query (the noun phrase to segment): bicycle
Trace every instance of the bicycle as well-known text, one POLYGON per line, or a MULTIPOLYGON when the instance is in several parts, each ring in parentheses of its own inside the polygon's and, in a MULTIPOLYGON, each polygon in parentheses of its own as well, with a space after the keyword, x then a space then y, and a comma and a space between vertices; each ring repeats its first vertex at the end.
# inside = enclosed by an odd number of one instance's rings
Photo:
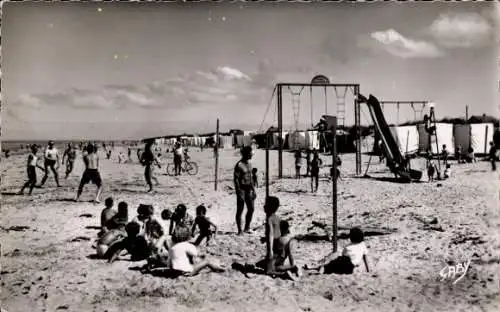
MULTIPOLYGON (((196 175, 198 172, 198 167, 197 163, 192 161, 186 160, 184 159, 181 164, 181 172, 186 172, 190 175, 196 175)), ((175 164, 172 162, 167 165, 167 174, 170 176, 175 176, 175 164)))

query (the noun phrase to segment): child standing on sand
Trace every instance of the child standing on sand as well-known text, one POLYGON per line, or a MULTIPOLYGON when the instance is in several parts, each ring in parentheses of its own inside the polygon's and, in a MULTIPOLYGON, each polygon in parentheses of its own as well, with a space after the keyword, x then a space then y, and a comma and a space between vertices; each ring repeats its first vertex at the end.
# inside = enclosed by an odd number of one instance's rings
POLYGON ((306 265, 303 269, 317 271, 321 274, 329 274, 333 273, 338 274, 352 274, 355 268, 359 266, 363 260, 367 273, 369 269, 367 257, 367 248, 364 242, 364 233, 358 228, 351 228, 349 235, 351 243, 344 248, 342 255, 324 265, 314 268, 308 268, 306 265))
POLYGON ((216 233, 217 229, 216 225, 209 220, 206 216, 207 208, 203 205, 199 205, 196 209, 196 213, 197 215, 195 219, 194 224, 192 228, 191 234, 194 238, 194 234, 197 226, 200 232, 198 237, 195 241, 193 245, 198 246, 205 237, 207 239, 206 243, 207 247, 214 233, 216 233), (213 230, 210 228, 213 227, 213 230))
POLYGON ((29 195, 31 195, 34 187, 35 187, 37 181, 36 168, 38 168, 42 170, 46 170, 44 168, 37 163, 38 159, 37 155, 38 148, 36 145, 32 145, 31 148, 31 152, 28 157, 27 162, 27 169, 28 181, 26 181, 22 188, 19 192, 18 195, 23 195, 24 193, 25 188, 29 187, 29 195))
POLYGON ((446 168, 444 171, 443 177, 446 178, 444 179, 450 178, 451 174, 451 166, 452 165, 448 164, 447 163, 446 168))
POLYGON ((258 188, 259 186, 258 181, 258 177, 257 172, 258 174, 258 170, 257 168, 253 168, 252 171, 252 180, 253 186, 254 188, 258 188))
POLYGON ((434 180, 434 176, 437 170, 436 166, 433 160, 432 159, 428 161, 427 169, 428 179, 429 182, 433 182, 434 180))
POLYGON ((322 164, 322 160, 319 158, 318 151, 314 148, 313 154, 313 158, 311 162, 311 192, 317 192, 318 188, 319 180, 319 169, 322 164))
POLYGON ((301 166, 302 160, 302 154, 299 148, 295 152, 294 156, 295 160, 295 178, 300 179, 301 166))

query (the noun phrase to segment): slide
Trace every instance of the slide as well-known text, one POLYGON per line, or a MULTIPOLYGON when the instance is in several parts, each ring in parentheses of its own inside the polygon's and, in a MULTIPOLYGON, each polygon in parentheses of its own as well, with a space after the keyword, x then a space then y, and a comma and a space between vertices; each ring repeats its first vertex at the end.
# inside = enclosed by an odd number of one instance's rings
POLYGON ((391 132, 383 114, 381 106, 378 100, 371 94, 369 98, 366 102, 376 130, 380 136, 382 143, 382 149, 387 161, 388 166, 395 175, 407 180, 415 179, 420 180, 422 174, 420 171, 412 170, 408 173, 404 168, 405 158, 401 153, 396 141, 396 140, 391 132))

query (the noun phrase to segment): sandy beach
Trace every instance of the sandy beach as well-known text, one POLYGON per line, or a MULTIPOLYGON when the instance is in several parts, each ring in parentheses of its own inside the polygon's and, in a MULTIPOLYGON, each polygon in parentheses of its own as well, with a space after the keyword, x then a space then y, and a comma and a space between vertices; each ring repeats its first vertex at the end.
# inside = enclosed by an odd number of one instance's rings
MULTIPOLYGON (((220 227, 215 245, 200 249, 230 269, 222 274, 203 272, 199 276, 170 279, 141 274, 136 268, 144 264, 122 261, 109 265, 103 260, 91 259, 95 251, 91 246, 96 235, 103 204, 90 203, 95 187, 88 185, 80 203, 72 202, 84 164, 79 156, 73 174, 58 188, 50 177, 44 189, 35 189, 32 196, 15 196, 26 175, 24 167, 25 155, 17 155, 2 161, 3 172, 0 227, 2 237, 1 306, 9 311, 59 311, 280 311, 500 311, 499 291, 500 251, 498 197, 498 173, 492 172, 488 163, 453 165, 453 178, 444 181, 403 184, 390 181, 391 173, 377 160, 370 168, 371 179, 355 177, 354 154, 343 155, 342 176, 338 186, 338 201, 339 253, 348 242, 345 235, 351 227, 358 226, 374 235, 367 235, 366 242, 369 248, 370 274, 360 267, 351 275, 304 275, 300 281, 290 281, 257 275, 246 276, 229 268, 232 262, 251 262, 259 260, 266 252, 259 240, 264 233, 263 220, 265 153, 257 149, 253 162, 261 173, 252 234, 235 236, 235 197, 232 191, 232 169, 239 156, 238 150, 222 150, 220 154, 220 174, 218 191, 214 191, 214 158, 211 150, 200 151, 192 149, 191 156, 200 166, 198 175, 174 177, 165 175, 165 164, 171 161, 169 154, 163 161, 163 169, 155 170, 161 184, 153 194, 147 194, 143 176, 143 167, 138 164, 118 164, 115 153, 110 161, 101 155, 101 168, 104 184, 103 199, 112 196, 116 202, 127 201, 131 218, 140 203, 153 204, 157 217, 165 207, 172 209, 179 203, 187 204, 190 214, 194 216, 196 204, 205 203, 209 207, 207 215, 220 227), (453 286, 454 278, 442 281, 439 273, 445 266, 471 260, 470 266, 464 277, 453 286), (438 220, 433 229, 423 223, 434 218, 438 220)), ((291 154, 285 153, 284 180, 277 181, 277 151, 271 151, 272 178, 270 192, 282 201, 278 216, 290 220, 293 234, 324 233, 320 228, 310 229, 314 220, 331 225, 332 211, 331 184, 324 177, 317 194, 309 193, 309 179, 291 180, 293 159, 291 154)), ((313 264, 328 255, 333 258, 331 242, 299 240, 295 257, 300 264, 313 264)), ((328 166, 331 162, 331 155, 322 158, 328 166)), ((329 168, 324 167, 321 173, 325 177, 329 168)))

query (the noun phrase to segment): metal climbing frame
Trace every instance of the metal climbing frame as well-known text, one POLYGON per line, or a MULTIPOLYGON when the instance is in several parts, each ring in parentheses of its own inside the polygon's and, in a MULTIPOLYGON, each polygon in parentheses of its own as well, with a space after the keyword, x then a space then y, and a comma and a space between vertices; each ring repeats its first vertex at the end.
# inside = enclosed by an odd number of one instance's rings
POLYGON ((396 105, 397 107, 397 125, 401 124, 400 123, 399 113, 401 104, 402 105, 408 105, 413 109, 414 115, 414 120, 417 120, 417 113, 419 113, 419 118, 422 119, 423 117, 423 112, 424 110, 430 102, 428 101, 380 101, 383 110, 385 104, 386 105, 396 105), (415 108, 418 105, 422 105, 420 109, 415 108))
MULTIPOLYGON (((360 109, 360 104, 358 101, 358 97, 360 90, 360 85, 353 83, 329 83, 328 79, 325 77, 324 82, 315 81, 316 76, 311 83, 279 83, 276 85, 277 95, 278 128, 279 135, 278 140, 278 152, 279 150, 278 159, 278 165, 279 169, 278 176, 281 180, 283 176, 283 88, 289 88, 298 87, 300 88, 307 87, 311 88, 318 87, 326 89, 327 88, 332 87, 336 90, 338 88, 345 88, 347 94, 347 90, 352 89, 354 96, 355 128, 356 126, 356 174, 361 175, 361 148, 360 109)), ((345 95, 344 97, 343 103, 344 109, 343 111, 345 115, 345 95)), ((325 106, 325 112, 327 112, 327 103, 325 106)))

